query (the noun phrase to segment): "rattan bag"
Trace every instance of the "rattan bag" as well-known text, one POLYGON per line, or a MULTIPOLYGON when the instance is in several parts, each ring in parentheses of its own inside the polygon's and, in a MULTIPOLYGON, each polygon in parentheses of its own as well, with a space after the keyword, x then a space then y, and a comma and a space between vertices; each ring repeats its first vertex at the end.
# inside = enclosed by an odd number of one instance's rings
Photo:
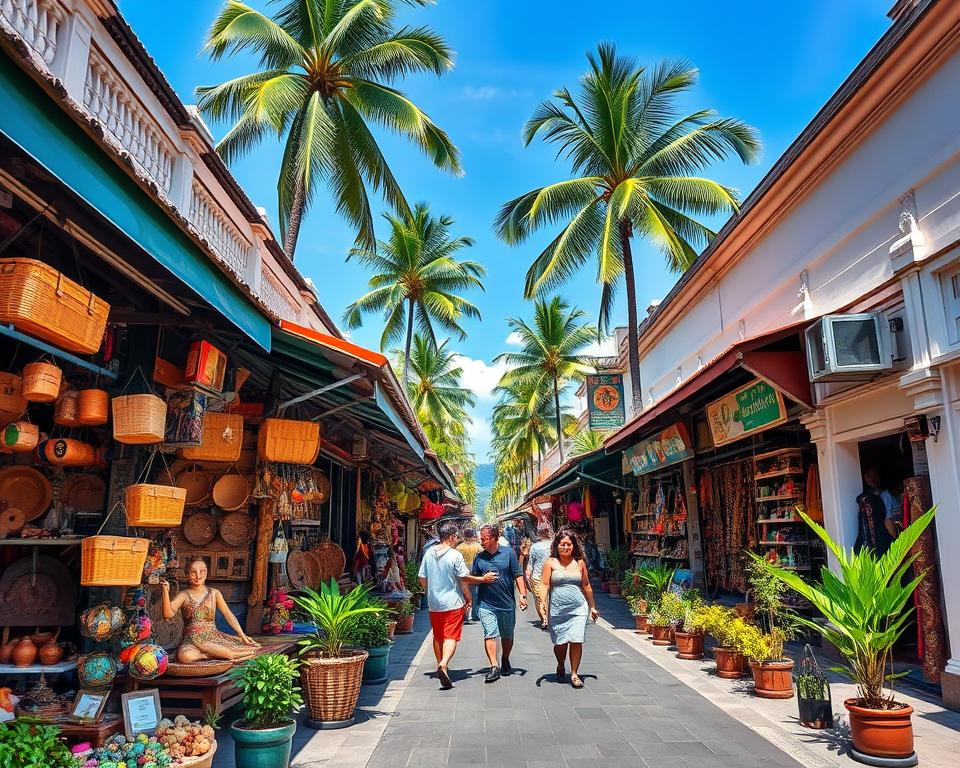
POLYGON ((234 462, 240 458, 243 440, 243 418, 241 414, 231 414, 215 412, 206 412, 203 416, 203 425, 201 443, 200 447, 186 447, 181 450, 183 458, 195 461, 211 461, 234 462))
POLYGON ((313 464, 319 454, 320 444, 320 424, 314 422, 272 418, 266 418, 261 426, 258 438, 258 449, 261 459, 276 462, 294 464, 313 464))

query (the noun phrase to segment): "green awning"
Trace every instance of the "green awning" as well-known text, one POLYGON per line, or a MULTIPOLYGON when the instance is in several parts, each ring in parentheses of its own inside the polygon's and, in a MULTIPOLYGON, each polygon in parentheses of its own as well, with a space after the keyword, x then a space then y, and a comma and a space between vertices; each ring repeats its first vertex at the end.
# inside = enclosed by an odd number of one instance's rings
POLYGON ((0 91, 4 97, 0 117, 0 131, 91 207, 262 348, 270 350, 272 325, 263 312, 212 263, 209 258, 167 215, 61 108, 5 54, 0 54, 0 91))

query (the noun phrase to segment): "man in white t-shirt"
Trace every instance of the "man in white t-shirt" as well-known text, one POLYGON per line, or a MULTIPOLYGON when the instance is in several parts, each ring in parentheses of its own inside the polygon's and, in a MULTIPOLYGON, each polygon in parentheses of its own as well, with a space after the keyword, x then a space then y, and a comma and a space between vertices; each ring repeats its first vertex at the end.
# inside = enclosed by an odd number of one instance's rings
POLYGON ((461 553, 455 548, 458 538, 458 528, 454 522, 443 522, 438 529, 439 542, 423 552, 419 573, 420 581, 426 592, 433 635, 433 648, 438 664, 438 674, 442 691, 454 687, 447 669, 461 637, 465 613, 470 610, 471 602, 470 585, 490 582, 496 578, 471 576, 461 553))

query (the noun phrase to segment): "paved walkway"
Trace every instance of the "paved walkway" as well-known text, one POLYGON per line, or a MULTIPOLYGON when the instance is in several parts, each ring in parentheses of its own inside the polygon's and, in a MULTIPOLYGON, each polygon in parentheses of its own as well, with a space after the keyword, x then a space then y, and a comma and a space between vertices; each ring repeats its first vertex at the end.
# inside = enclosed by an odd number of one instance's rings
POLYGON ((486 665, 479 624, 465 627, 463 640, 451 667, 456 689, 440 692, 432 651, 427 647, 379 741, 367 768, 433 768, 437 766, 496 766, 500 768, 556 768, 603 765, 660 768, 727 768, 799 765, 765 739, 730 716, 604 628, 590 626, 581 671, 586 687, 580 691, 554 681, 555 663, 548 634, 533 628, 531 609, 519 615, 516 649, 511 660, 517 672, 489 686, 482 681, 486 665))

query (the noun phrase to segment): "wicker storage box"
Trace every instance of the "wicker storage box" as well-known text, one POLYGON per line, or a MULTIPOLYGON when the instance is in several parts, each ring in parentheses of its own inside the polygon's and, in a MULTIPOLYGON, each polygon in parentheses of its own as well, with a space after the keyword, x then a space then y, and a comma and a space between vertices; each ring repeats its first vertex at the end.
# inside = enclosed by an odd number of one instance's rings
POLYGON ((12 323, 18 329, 70 351, 85 354, 94 354, 100 349, 110 308, 108 304, 55 269, 40 261, 22 258, 0 259, 0 322, 12 323))
POLYGON ((319 454, 320 444, 320 425, 316 422, 266 418, 260 428, 258 440, 258 450, 261 458, 269 461, 296 464, 313 464, 319 454))
POLYGON ((165 528, 179 526, 182 521, 187 489, 171 486, 148 484, 136 484, 127 487, 125 491, 125 506, 128 525, 140 527, 156 527, 165 528))
POLYGON ((116 441, 126 444, 153 444, 162 442, 164 438, 167 408, 164 400, 152 394, 137 394, 114 397, 112 401, 113 435, 116 441))
POLYGON ((28 403, 22 393, 22 381, 21 377, 15 374, 7 372, 0 372, 0 411, 7 413, 14 414, 18 417, 26 410, 28 403))
POLYGON ((23 370, 22 389, 23 396, 27 401, 45 403, 54 402, 59 395, 62 378, 62 372, 60 368, 51 363, 39 361, 25 365, 23 370))
POLYGON ((32 451, 37 445, 39 441, 39 427, 23 420, 8 424, 3 430, 2 439, 3 446, 7 451, 16 453, 32 451))
POLYGON ((215 412, 208 412, 203 415, 202 445, 198 447, 190 447, 181 449, 183 458, 194 461, 211 461, 236 462, 240 456, 243 440, 243 418, 241 414, 231 414, 215 412))
POLYGON ((345 650, 346 657, 331 659, 312 657, 304 658, 300 671, 302 692, 311 720, 317 723, 330 723, 346 721, 353 717, 359 695, 364 663, 369 655, 365 650, 345 650))
POLYGON ((81 543, 81 586, 135 586, 141 583, 142 576, 149 543, 147 539, 100 535, 84 538, 81 543))
POLYGON ((106 424, 108 420, 110 398, 108 393, 101 389, 85 389, 79 391, 78 400, 78 424, 93 426, 106 424))

